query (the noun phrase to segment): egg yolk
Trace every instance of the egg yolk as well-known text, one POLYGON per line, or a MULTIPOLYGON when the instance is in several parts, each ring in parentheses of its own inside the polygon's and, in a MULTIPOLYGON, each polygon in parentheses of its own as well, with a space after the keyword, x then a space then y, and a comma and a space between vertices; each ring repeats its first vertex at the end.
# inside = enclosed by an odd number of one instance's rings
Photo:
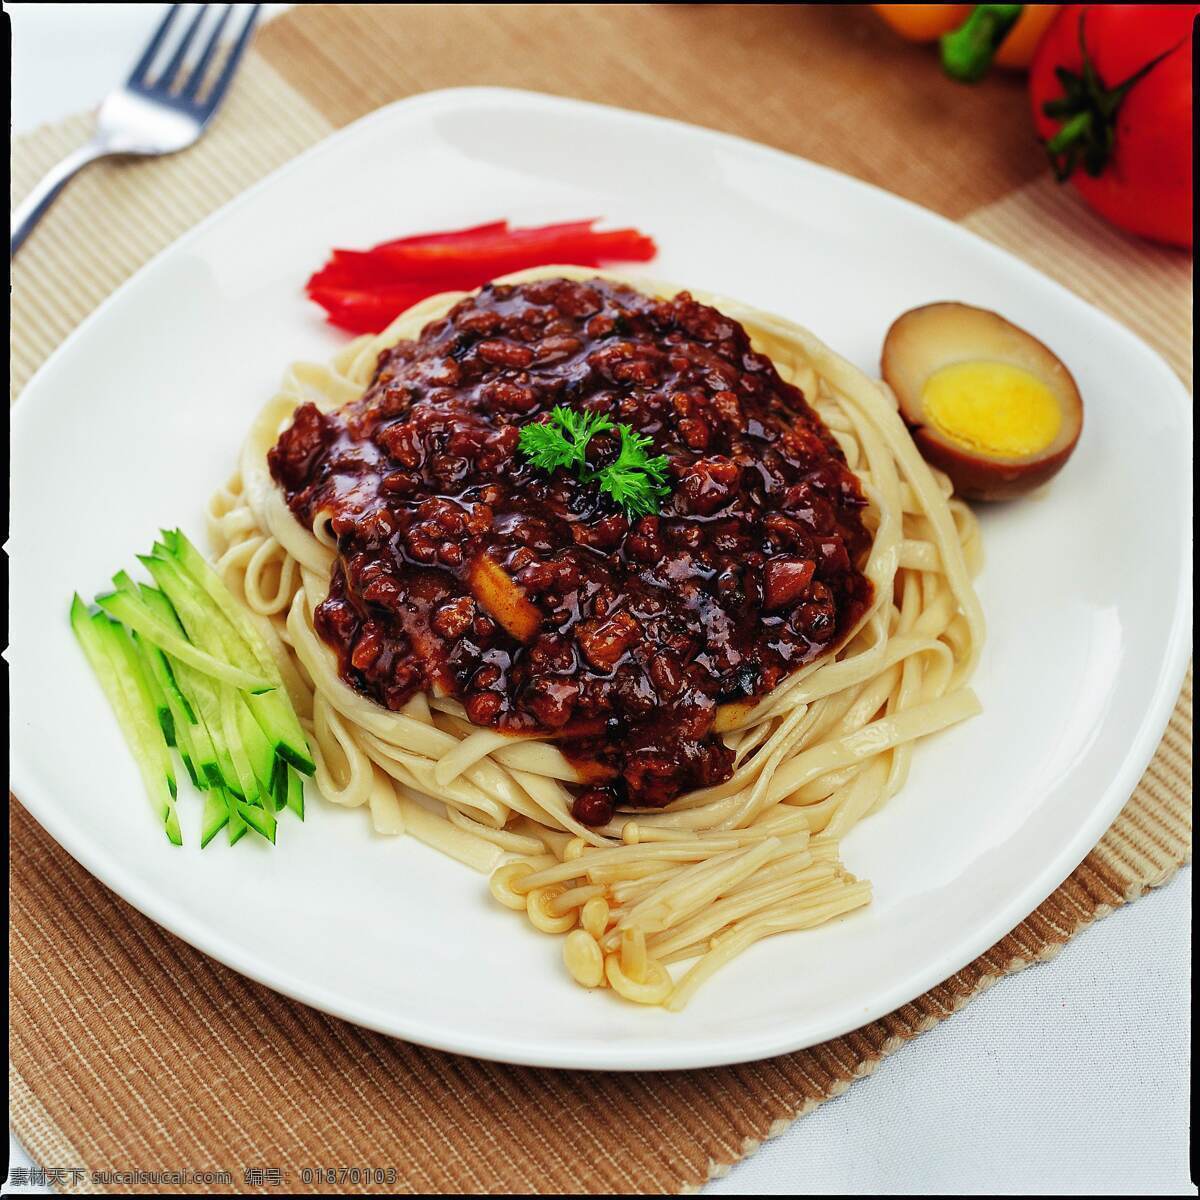
POLYGON ((951 442, 971 450, 1002 457, 1022 458, 1043 450, 1053 442, 1062 426, 1062 413, 1056 396, 1035 374, 1011 364, 995 361, 971 361, 948 364, 934 372, 926 381, 922 395, 925 419, 951 442))

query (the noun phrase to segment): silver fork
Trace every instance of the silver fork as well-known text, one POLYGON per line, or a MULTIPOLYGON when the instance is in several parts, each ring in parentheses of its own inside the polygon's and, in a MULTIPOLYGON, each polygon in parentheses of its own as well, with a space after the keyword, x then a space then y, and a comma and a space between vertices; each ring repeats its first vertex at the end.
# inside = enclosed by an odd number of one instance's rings
POLYGON ((125 83, 102 100, 92 139, 53 168, 11 214, 10 258, 17 250, 67 182, 87 163, 112 155, 155 156, 174 153, 197 142, 223 101, 256 22, 261 5, 226 4, 197 61, 185 70, 186 57, 210 5, 200 5, 163 70, 151 72, 183 5, 172 4, 125 83), (232 11, 249 7, 249 12, 215 79, 206 88, 205 77, 219 48, 221 37, 232 11))

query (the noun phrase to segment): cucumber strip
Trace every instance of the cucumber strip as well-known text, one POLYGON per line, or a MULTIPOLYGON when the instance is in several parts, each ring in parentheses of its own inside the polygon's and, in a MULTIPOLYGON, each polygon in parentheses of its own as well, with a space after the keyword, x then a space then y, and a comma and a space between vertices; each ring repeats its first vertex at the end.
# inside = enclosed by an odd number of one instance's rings
MULTIPOLYGON (((245 808, 260 801, 259 787, 241 739, 237 716, 237 694, 231 687, 221 687, 221 714, 222 728, 238 779, 243 802, 237 807, 243 819, 247 820, 245 808)), ((274 841, 275 818, 269 796, 261 803, 265 826, 269 826, 269 840, 274 841)), ((254 827, 260 832, 264 832, 256 823, 254 827)))
POLYGON ((201 848, 205 847, 220 830, 228 823, 229 817, 223 794, 219 789, 212 789, 205 794, 201 833, 201 848))
MULTIPOLYGON (((186 579, 172 560, 148 556, 139 556, 160 586, 161 603, 170 608, 185 637, 202 650, 221 657, 224 662, 231 659, 231 644, 236 638, 234 631, 215 610, 206 614, 198 591, 186 579)), ((222 707, 224 692, 232 688, 187 669, 190 691, 210 733, 222 781, 238 798, 255 803, 258 792, 255 773, 243 768, 234 754, 235 743, 240 749, 242 738, 236 722, 231 736, 222 707)), ((239 698, 237 707, 243 707, 239 698)))
POLYGON ((164 534, 176 545, 186 545, 194 573, 188 574, 178 557, 142 559, 178 606, 187 610, 192 625, 200 636, 197 640, 211 653, 217 653, 216 645, 204 643, 204 636, 212 635, 226 657, 248 672, 259 668, 278 685, 275 691, 247 698, 250 709, 277 753, 309 775, 316 770, 306 738, 292 707, 273 658, 252 620, 191 543, 179 534, 164 534), (195 575, 203 575, 204 588, 197 583, 195 575))
MULTIPOLYGON (((197 766, 197 755, 194 737, 199 728, 191 722, 177 697, 176 690, 163 689, 171 713, 176 747, 193 785, 200 791, 209 788, 210 782, 202 766, 197 766)), ((170 672, 165 657, 157 648, 152 648, 157 659, 151 659, 151 667, 156 673, 160 670, 170 672)))
POLYGON ((150 646, 135 632, 131 636, 141 667, 141 675, 145 683, 166 742, 169 747, 177 745, 173 714, 168 704, 166 695, 154 672, 151 660, 151 653, 161 653, 154 647, 150 646))
POLYGON ((253 829, 273 844, 276 840, 276 832, 277 824, 272 814, 264 808, 246 804, 239 801, 237 805, 238 812, 248 826, 253 829))
MULTIPOLYGON (((144 639, 141 639, 149 654, 153 670, 169 701, 172 694, 178 705, 182 706, 186 720, 190 724, 196 724, 196 717, 186 696, 182 693, 167 662, 164 652, 144 639)), ((139 593, 147 605, 164 624, 175 629, 182 635, 182 630, 169 603, 163 595, 154 588, 143 585, 139 593)))
MULTIPOLYGON (((154 555, 140 558, 177 611, 192 641, 209 653, 219 655, 248 671, 262 669, 258 657, 237 625, 229 620, 227 612, 185 572, 177 559, 154 555)), ((238 611, 238 603, 192 546, 192 554, 211 575, 214 588, 221 590, 231 609, 243 621, 245 630, 262 646, 278 685, 275 691, 247 698, 250 710, 277 754, 291 762, 307 775, 316 771, 307 741, 267 649, 246 614, 238 611)))
POLYGON ((220 733, 223 750, 228 754, 233 775, 227 781, 227 789, 234 793, 237 799, 253 802, 257 799, 258 785, 243 749, 236 718, 236 694, 231 688, 221 687, 219 696, 220 712, 220 733))
POLYGON ((274 800, 275 811, 279 812, 285 807, 287 796, 288 764, 284 759, 276 757, 274 761, 274 770, 271 788, 271 793, 274 800))
MULTIPOLYGON (((154 648, 161 659, 161 669, 169 679, 171 686, 167 690, 169 700, 172 689, 186 712, 192 756, 201 787, 222 787, 226 779, 219 753, 219 710, 215 683, 202 673, 154 648)), ((141 585, 140 592, 142 599, 159 621, 182 637, 187 637, 175 611, 164 594, 153 586, 141 585)), ((232 778, 232 764, 225 755, 225 764, 228 769, 228 777, 232 778)))
POLYGON ((256 694, 272 691, 274 685, 259 675, 238 668, 198 649, 157 619, 141 598, 124 591, 117 591, 96 597, 96 603, 109 614, 143 636, 158 647, 213 678, 256 694))
MULTIPOLYGON (((77 594, 73 598, 70 613, 71 626, 112 709, 141 774, 146 793, 170 841, 177 846, 183 843, 173 795, 159 767, 161 760, 154 738, 162 742, 161 731, 148 712, 137 713, 135 706, 139 696, 136 686, 126 686, 121 677, 122 656, 109 650, 108 643, 115 633, 125 635, 102 614, 90 615, 86 606, 77 594)), ((161 752, 166 753, 165 743, 161 744, 161 752)))
MULTIPOLYGON (((269 724, 264 723, 264 732, 274 741, 277 751, 306 774, 314 774, 315 766, 303 730, 287 697, 276 661, 255 622, 255 618, 231 592, 214 569, 180 529, 163 531, 163 539, 170 553, 188 576, 202 588, 221 611, 250 650, 258 667, 278 687, 274 703, 254 708, 257 719, 268 718, 269 724)), ((242 666, 253 670, 253 664, 242 662, 242 666)))
POLYGON ((174 609, 163 592, 151 585, 139 585, 139 595, 145 605, 160 622, 178 635, 186 638, 186 633, 174 609))
POLYGON ((159 719, 167 744, 175 747, 193 785, 202 790, 209 785, 202 775, 198 775, 194 762, 190 722, 181 704, 165 656, 134 632, 131 638, 140 656, 143 674, 159 706, 159 719))
MULTIPOLYGON (((142 660, 143 672, 158 705, 159 718, 167 743, 175 746, 194 786, 202 790, 210 785, 203 768, 198 770, 195 760, 195 738, 191 732, 196 720, 190 705, 178 687, 164 653, 136 632, 131 632, 131 638, 142 660)), ((168 627, 177 626, 174 614, 164 597, 154 589, 137 584, 123 569, 111 578, 116 589, 146 600, 149 606, 168 627)))
MULTIPOLYGON (((184 634, 204 650, 228 658, 228 646, 235 636, 230 626, 224 630, 205 613, 193 586, 183 576, 172 560, 143 556, 142 560, 162 588, 163 603, 168 604, 180 623, 184 634)), ((229 731, 223 711, 223 693, 231 688, 187 669, 189 687, 209 729, 224 785, 239 798, 253 803, 257 798, 257 786, 253 772, 242 769, 233 755, 235 742, 240 747, 242 737, 235 723, 233 736, 229 731)), ((243 707, 239 697, 237 707, 243 707)))
POLYGON ((124 570, 121 570, 112 576, 112 580, 115 590, 127 592, 135 596, 139 595, 138 586, 124 570))
POLYGON ((311 775, 315 773, 315 764, 305 736, 285 691, 281 688, 274 692, 248 697, 248 703, 256 719, 278 755, 293 765, 304 774, 311 775))
POLYGON ((315 764, 306 738, 284 689, 260 695, 248 697, 248 702, 256 720, 271 743, 276 754, 293 765, 304 774, 311 775, 315 773, 315 764))
POLYGON ((229 789, 223 787, 221 794, 226 808, 229 845, 235 845, 245 834, 248 827, 238 810, 238 801, 229 789))
POLYGON ((136 649, 125 629, 105 618, 105 626, 101 627, 93 616, 93 621, 104 635, 106 649, 117 665, 118 674, 136 718, 147 717, 152 721, 160 736, 148 740, 158 760, 159 768, 167 782, 172 797, 178 795, 173 763, 157 712, 156 706, 136 649))
POLYGON ((232 664, 247 670, 257 670, 257 664, 252 653, 235 628, 201 588, 192 581, 173 557, 157 553, 137 556, 171 603, 192 640, 198 645, 207 646, 210 652, 224 654, 232 664))
MULTIPOLYGON (((141 594, 134 597, 126 590, 118 590, 116 604, 120 605, 127 602, 119 597, 126 596, 173 637, 190 647, 191 655, 182 652, 177 655, 220 682, 231 682, 236 686, 242 686, 236 678, 232 680, 227 677, 230 671, 236 674, 245 670, 240 663, 226 655, 223 641, 211 639, 202 640, 191 627, 168 590, 164 588, 159 601, 141 594), (218 674, 201 665, 196 659, 196 655, 205 656, 223 665, 224 671, 218 674), (164 611, 169 608, 173 619, 166 620, 164 611)), ((113 593, 97 599, 97 603, 111 611, 113 593)), ((162 646, 164 650, 175 653, 177 648, 173 646, 162 646)), ((140 561, 149 562, 145 556, 139 556, 140 561)))
POLYGON ((234 777, 232 762, 224 749, 219 718, 219 703, 216 687, 212 680, 183 663, 168 656, 168 664, 196 714, 197 720, 193 727, 195 756, 199 768, 209 780, 210 786, 221 787, 234 777))
POLYGON ((260 797, 264 802, 273 799, 273 786, 276 758, 274 748, 261 729, 243 698, 239 697, 237 708, 237 719, 243 747, 252 770, 259 785, 260 797))
POLYGON ((187 737, 187 727, 183 725, 176 725, 176 747, 193 786, 198 790, 205 790, 209 786, 207 778, 197 771, 187 737))
POLYGON ((176 745, 195 785, 202 790, 210 786, 211 780, 205 764, 210 763, 216 768, 216 757, 204 726, 196 721, 189 702, 180 689, 165 655, 156 647, 150 646, 142 640, 141 645, 148 650, 150 670, 162 690, 171 713, 176 745))
POLYGON ((256 627, 251 616, 229 590, 214 569, 180 529, 162 532, 167 548, 186 574, 202 588, 222 612, 250 649, 262 672, 278 686, 282 686, 282 678, 272 653, 256 627))
POLYGON ((293 768, 289 766, 287 774, 287 791, 286 804, 303 822, 304 816, 304 790, 302 776, 293 768))

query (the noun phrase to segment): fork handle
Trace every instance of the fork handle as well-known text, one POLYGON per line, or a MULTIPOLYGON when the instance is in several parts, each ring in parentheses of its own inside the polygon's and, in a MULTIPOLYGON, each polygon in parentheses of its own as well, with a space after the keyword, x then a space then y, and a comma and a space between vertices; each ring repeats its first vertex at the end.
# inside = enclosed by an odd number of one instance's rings
POLYGON ((93 140, 71 153, 48 172, 11 214, 10 258, 14 255, 23 242, 65 185, 82 167, 95 160, 113 153, 112 149, 98 140, 93 140))

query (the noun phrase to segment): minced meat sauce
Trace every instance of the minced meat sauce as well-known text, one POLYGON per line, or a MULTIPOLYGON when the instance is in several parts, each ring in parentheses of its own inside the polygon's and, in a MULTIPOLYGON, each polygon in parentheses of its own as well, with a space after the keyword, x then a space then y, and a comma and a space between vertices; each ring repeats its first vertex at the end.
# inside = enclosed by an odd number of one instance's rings
MULTIPOLYGON (((338 548, 329 593, 316 609, 316 630, 338 655, 342 677, 352 688, 395 711, 419 690, 459 698, 475 725, 551 736, 587 780, 574 800, 575 816, 587 824, 604 824, 617 805, 662 806, 681 793, 728 779, 734 758, 712 726, 719 705, 760 697, 800 666, 837 646, 870 602, 871 585, 859 569, 871 541, 860 517, 865 499, 838 446, 798 389, 782 380, 769 358, 752 350, 742 325, 683 293, 668 302, 610 282, 553 280, 486 287, 425 328, 419 337, 383 351, 365 395, 330 415, 303 404, 269 453, 270 468, 297 519, 307 526, 324 513, 338 548), (654 440, 650 453, 667 455, 670 493, 658 514, 629 519, 598 487, 561 468, 550 475, 532 466, 518 447, 520 429, 558 405, 603 413, 654 440)), ((600 432, 588 445, 588 464, 598 469, 616 456, 617 435, 600 432)))

